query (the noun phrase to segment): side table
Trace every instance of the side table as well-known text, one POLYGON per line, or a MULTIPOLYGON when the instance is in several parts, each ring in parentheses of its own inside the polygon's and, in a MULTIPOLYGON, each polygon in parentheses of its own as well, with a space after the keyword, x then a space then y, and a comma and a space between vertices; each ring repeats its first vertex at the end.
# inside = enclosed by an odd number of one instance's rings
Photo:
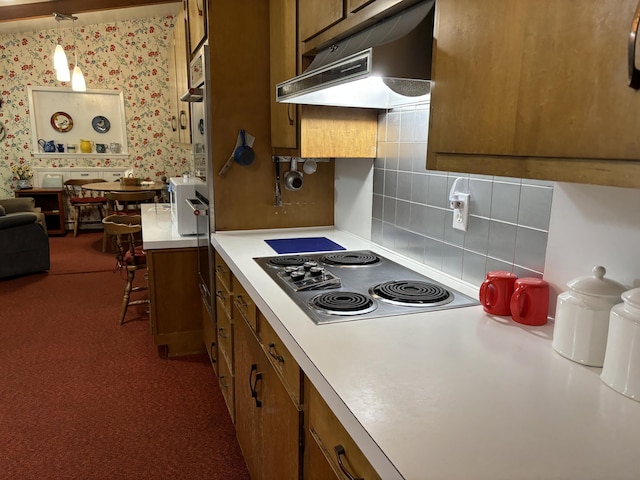
POLYGON ((15 197, 32 197, 35 201, 35 206, 40 208, 45 217, 48 234, 53 235, 66 235, 66 230, 63 197, 64 190, 60 188, 33 188, 29 189, 15 190, 15 197))

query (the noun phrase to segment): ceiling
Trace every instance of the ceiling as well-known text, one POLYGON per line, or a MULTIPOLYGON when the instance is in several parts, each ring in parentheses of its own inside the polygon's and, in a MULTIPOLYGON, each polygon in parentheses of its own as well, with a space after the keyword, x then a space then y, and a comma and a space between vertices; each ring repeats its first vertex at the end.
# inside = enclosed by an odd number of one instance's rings
MULTIPOLYGON (((76 26, 112 22, 140 18, 149 18, 176 14, 181 7, 181 2, 173 0, 11 0, 0 0, 0 35, 7 33, 18 33, 48 30, 57 28, 57 23, 51 15, 55 12, 68 15, 72 14, 77 17, 76 26)), ((71 28, 71 22, 61 22, 61 28, 71 28)))

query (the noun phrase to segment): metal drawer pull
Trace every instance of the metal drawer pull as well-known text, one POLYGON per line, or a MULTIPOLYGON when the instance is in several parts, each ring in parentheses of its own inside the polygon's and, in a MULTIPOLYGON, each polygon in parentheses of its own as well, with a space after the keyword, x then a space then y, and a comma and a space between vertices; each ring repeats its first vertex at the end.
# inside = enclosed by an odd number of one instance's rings
POLYGON ((224 295, 224 291, 222 290, 217 290, 216 293, 216 297, 220 298, 222 300, 226 300, 226 296, 224 295))
POLYGON ((216 269, 215 267, 216 272, 222 274, 227 273, 221 265, 216 265, 216 269))
POLYGON ((640 2, 639 2, 632 22, 628 45, 628 64, 629 86, 630 87, 636 90, 640 89, 640 70, 637 69, 635 65, 635 61, 637 42, 637 37, 640 24, 640 2))
POLYGON ((228 388, 229 385, 225 383, 224 378, 225 380, 225 375, 220 375, 219 380, 220 378, 220 385, 225 388, 228 388))
POLYGON ((240 294, 239 293, 236 297, 239 305, 240 306, 246 309, 248 307, 248 303, 244 301, 243 296, 240 294))
POLYGON ((275 344, 273 343, 269 343, 268 346, 268 352, 271 357, 272 357, 280 363, 284 363, 285 361, 284 357, 276 353, 275 352, 275 344))
POLYGON ((216 359, 214 355, 214 349, 216 345, 215 342, 211 342, 210 349, 210 355, 211 363, 216 363, 216 359))
POLYGON ((224 339, 227 339, 228 337, 224 332, 224 328, 218 328, 219 336, 224 339))
POLYGON ((337 459, 338 464, 341 470, 348 479, 349 480, 365 480, 361 477, 356 477, 349 472, 343 463, 342 457, 347 455, 344 448, 340 443, 334 447, 334 449, 337 459))
POLYGON ((262 403, 257 397, 257 391, 256 389, 258 381, 262 379, 262 374, 259 372, 257 372, 257 364, 252 364, 251 366, 249 382, 250 385, 251 395, 255 400, 255 404, 257 408, 262 408, 262 403), (253 381, 253 373, 256 372, 255 381, 253 381))

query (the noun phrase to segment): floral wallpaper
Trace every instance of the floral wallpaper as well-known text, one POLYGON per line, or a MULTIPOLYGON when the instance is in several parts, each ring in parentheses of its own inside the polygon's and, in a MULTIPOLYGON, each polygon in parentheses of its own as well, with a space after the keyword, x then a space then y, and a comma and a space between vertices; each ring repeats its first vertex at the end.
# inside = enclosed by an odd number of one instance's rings
MULTIPOLYGON (((70 82, 58 82, 52 64, 53 51, 57 42, 57 26, 52 19, 52 29, 47 31, 10 34, 0 34, 0 125, 4 130, 4 138, 0 127, 0 198, 13 197, 18 181, 12 170, 19 164, 35 167, 124 167, 132 169, 136 176, 147 177, 175 176, 189 170, 191 161, 189 149, 174 143, 170 125, 171 111, 170 107, 168 53, 174 17, 164 17, 132 20, 76 27, 75 34, 79 64, 84 74, 88 89, 123 90, 129 158, 32 158, 31 128, 27 85, 70 88, 70 82)), ((60 32, 69 62, 73 63, 73 38, 70 22, 62 22, 60 32), (64 29, 64 23, 69 23, 69 27, 64 29)))

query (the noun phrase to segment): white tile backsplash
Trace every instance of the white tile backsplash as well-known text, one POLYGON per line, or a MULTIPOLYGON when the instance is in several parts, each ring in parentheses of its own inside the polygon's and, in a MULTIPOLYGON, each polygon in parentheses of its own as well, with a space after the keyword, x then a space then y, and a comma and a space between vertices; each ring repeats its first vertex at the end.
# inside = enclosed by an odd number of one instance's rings
POLYGON ((431 171, 426 171, 426 158, 429 106, 425 104, 411 109, 392 110, 380 114, 378 122, 378 158, 374 161, 373 202, 371 240, 470 283, 480 285, 487 271, 499 269, 514 271, 521 276, 542 277, 543 273, 553 192, 553 183, 512 178, 431 171), (450 188, 457 177, 468 177, 471 196, 470 213, 468 232, 452 229, 453 218, 448 198, 450 188))

